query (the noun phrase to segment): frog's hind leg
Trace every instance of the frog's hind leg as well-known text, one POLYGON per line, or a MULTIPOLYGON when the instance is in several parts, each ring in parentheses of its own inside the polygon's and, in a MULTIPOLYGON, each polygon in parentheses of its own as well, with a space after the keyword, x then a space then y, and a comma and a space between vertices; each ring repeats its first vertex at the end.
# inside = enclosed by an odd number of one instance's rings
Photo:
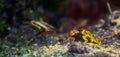
POLYGON ((90 37, 90 41, 91 43, 96 42, 96 37, 95 39, 94 35, 90 35, 92 36, 88 36, 90 37))
POLYGON ((88 41, 88 40, 86 36, 82 36, 82 38, 84 39, 84 43, 85 45, 88 41))
POLYGON ((101 41, 99 41, 96 37, 93 42, 99 45, 101 45, 101 41))

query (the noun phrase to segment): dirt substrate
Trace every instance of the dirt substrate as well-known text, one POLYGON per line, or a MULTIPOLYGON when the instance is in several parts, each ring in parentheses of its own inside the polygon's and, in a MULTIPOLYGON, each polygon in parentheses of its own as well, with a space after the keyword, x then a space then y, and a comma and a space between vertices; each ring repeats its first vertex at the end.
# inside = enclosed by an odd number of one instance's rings
MULTIPOLYGON (((42 56, 47 57, 120 57, 120 25, 118 24, 114 24, 111 22, 107 22, 104 24, 99 23, 94 26, 90 26, 85 29, 88 29, 94 34, 96 38, 100 40, 102 43, 102 45, 98 45, 93 43, 82 44, 84 43, 80 41, 78 42, 74 42, 74 44, 73 45, 71 40, 67 41, 65 41, 69 38, 73 38, 75 37, 71 37, 67 34, 69 33, 63 34, 59 34, 55 33, 49 34, 42 34, 38 32, 40 30, 38 30, 29 24, 29 21, 26 25, 22 25, 19 29, 14 29, 15 31, 7 36, 4 41, 1 41, 1 45, 4 45, 9 47, 7 51, 10 51, 4 54, 6 55, 3 56, 10 57, 16 57, 14 56, 23 57, 33 56, 40 57, 42 56), (30 48, 26 50, 29 52, 23 53, 25 52, 21 52, 27 49, 25 48, 30 48), (16 52, 17 48, 19 50, 16 52), (16 53, 14 53, 15 51, 16 53)), ((4 48, 3 51, 5 51, 4 48)), ((114 22, 117 23, 119 22, 114 22)))

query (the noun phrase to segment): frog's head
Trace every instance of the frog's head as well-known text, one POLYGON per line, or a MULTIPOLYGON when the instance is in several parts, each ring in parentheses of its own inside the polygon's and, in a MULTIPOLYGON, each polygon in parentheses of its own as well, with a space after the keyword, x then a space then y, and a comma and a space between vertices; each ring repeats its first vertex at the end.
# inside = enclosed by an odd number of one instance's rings
POLYGON ((80 31, 75 29, 74 29, 70 31, 70 36, 75 36, 80 33, 80 31))

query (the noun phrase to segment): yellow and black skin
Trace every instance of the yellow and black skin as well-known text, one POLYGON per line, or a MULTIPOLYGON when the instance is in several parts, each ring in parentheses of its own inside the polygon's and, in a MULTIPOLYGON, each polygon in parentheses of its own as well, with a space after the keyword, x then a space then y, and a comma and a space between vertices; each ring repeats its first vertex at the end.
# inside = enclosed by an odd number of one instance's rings
POLYGON ((70 36, 75 37, 75 40, 72 41, 78 40, 83 40, 85 45, 87 43, 89 42, 92 43, 97 43, 95 44, 101 45, 101 41, 97 40, 97 39, 89 30, 82 28, 80 30, 74 29, 70 31, 70 36), (82 38, 83 39, 81 39, 81 38, 82 38))

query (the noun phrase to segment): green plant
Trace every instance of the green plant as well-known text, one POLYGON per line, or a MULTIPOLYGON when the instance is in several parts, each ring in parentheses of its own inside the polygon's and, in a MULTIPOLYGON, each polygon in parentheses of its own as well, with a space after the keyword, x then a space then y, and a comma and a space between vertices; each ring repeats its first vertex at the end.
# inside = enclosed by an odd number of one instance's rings
POLYGON ((27 54, 31 52, 32 51, 28 48, 16 48, 14 52, 11 54, 16 55, 18 55, 27 54))
POLYGON ((7 45, 1 45, 0 48, 0 56, 5 56, 6 55, 9 48, 7 45))
POLYGON ((13 55, 16 55, 20 53, 19 51, 21 50, 18 48, 17 47, 13 53, 13 55))
POLYGON ((23 52, 26 54, 31 52, 32 51, 28 48, 23 48, 23 52))

